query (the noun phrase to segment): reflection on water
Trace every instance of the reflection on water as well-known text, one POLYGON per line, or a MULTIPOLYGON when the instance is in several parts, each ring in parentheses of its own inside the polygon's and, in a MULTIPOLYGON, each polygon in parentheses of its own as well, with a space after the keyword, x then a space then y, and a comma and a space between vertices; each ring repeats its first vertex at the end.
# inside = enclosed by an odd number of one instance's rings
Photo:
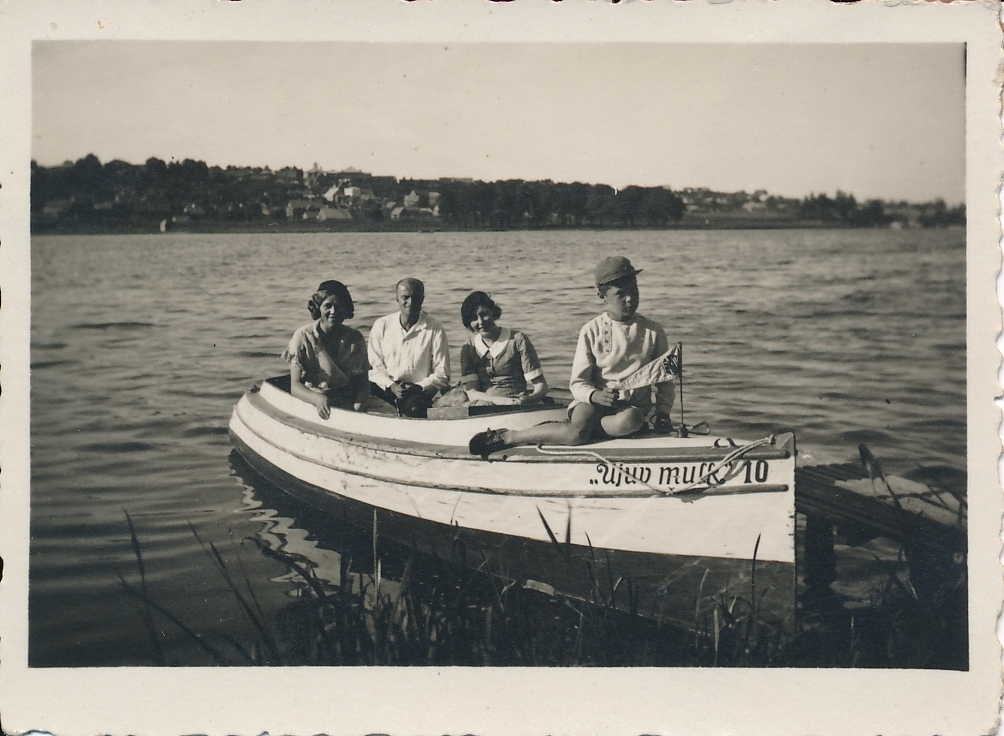
MULTIPOLYGON (((455 358, 466 335, 459 321, 459 304, 470 289, 490 290, 504 310, 502 323, 523 329, 534 339, 550 383, 560 387, 567 378, 578 328, 599 309, 590 281, 590 265, 611 251, 626 253, 640 268, 641 312, 664 323, 670 339, 685 343, 687 423, 708 419, 715 433, 751 438, 790 428, 798 434, 801 464, 854 461, 857 442, 867 442, 889 471, 907 472, 935 464, 965 471, 965 251, 963 231, 581 232, 386 234, 83 236, 32 238, 32 519, 29 658, 33 665, 143 664, 153 657, 144 622, 116 576, 134 577, 136 562, 122 510, 130 512, 142 545, 148 585, 204 629, 226 631, 248 626, 190 529, 241 561, 265 611, 283 609, 295 588, 285 566, 243 541, 260 535, 305 555, 330 584, 337 584, 341 567, 330 540, 278 510, 280 502, 253 496, 231 476, 226 424, 235 401, 253 381, 284 370, 278 356, 295 328, 309 320, 305 300, 322 277, 346 281, 356 302, 355 325, 365 332, 376 318, 393 310, 393 283, 406 274, 427 282, 427 309, 446 325, 455 358)), ((182 636, 167 633, 168 660, 193 663, 199 656, 182 636)))

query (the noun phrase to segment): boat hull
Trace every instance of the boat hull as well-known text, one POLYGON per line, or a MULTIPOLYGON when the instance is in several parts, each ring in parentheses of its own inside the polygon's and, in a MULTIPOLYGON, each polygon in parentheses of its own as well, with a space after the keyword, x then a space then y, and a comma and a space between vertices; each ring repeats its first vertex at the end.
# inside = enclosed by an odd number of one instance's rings
MULTIPOLYGON (((742 459, 731 471, 733 478, 715 490, 681 494, 658 492, 631 477, 655 479, 673 469, 672 477, 694 477, 702 466, 711 467, 707 439, 673 448, 691 452, 667 462, 668 448, 632 447, 631 440, 590 445, 587 451, 607 460, 603 463, 590 455, 534 455, 531 447, 492 463, 468 456, 462 446, 387 440, 361 434, 357 427, 340 432, 317 418, 290 413, 307 405, 266 383, 259 392, 248 392, 236 406, 229 430, 247 458, 257 458, 308 484, 372 506, 430 522, 542 541, 561 530, 573 545, 638 552, 794 563, 794 452, 767 460, 742 459)), ((464 423, 459 436, 468 437, 497 417, 434 421, 425 432, 434 434, 438 425, 464 423)), ((354 418, 351 412, 331 412, 336 422, 354 418)), ((439 440, 450 440, 456 428, 447 426, 439 440)), ((405 420, 369 417, 392 426, 405 420)), ((502 418, 508 424, 519 420, 515 415, 502 418)))

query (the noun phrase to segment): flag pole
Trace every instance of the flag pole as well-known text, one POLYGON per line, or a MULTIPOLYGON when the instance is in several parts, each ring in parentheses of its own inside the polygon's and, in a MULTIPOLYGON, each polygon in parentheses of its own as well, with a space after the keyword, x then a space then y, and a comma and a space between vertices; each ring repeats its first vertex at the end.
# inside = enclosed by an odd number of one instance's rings
POLYGON ((682 342, 678 342, 680 378, 680 404, 681 418, 680 437, 686 438, 689 435, 684 421, 684 403, 683 380, 683 353, 682 342))

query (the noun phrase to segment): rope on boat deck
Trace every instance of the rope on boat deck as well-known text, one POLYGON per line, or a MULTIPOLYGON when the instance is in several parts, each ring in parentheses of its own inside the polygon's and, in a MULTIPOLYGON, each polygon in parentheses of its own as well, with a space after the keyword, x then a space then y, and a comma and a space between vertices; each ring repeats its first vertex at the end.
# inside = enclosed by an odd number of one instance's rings
POLYGON ((555 456, 590 456, 609 466, 616 468, 627 478, 632 479, 652 490, 663 495, 673 495, 689 491, 703 484, 725 466, 739 459, 749 452, 757 448, 775 444, 776 436, 772 435, 746 445, 739 446, 700 477, 691 483, 673 488, 660 488, 634 476, 626 466, 619 462, 611 460, 592 450, 574 450, 570 449, 552 450, 545 449, 540 443, 535 448, 540 454, 555 456))

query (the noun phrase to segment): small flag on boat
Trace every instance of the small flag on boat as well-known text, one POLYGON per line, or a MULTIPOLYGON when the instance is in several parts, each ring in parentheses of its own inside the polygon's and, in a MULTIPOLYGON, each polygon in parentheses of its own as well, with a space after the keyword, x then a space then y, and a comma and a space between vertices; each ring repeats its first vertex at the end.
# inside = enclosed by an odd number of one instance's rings
POLYGON ((654 360, 642 366, 617 383, 616 387, 620 390, 634 389, 671 381, 682 373, 681 356, 681 348, 678 343, 665 353, 654 360))

